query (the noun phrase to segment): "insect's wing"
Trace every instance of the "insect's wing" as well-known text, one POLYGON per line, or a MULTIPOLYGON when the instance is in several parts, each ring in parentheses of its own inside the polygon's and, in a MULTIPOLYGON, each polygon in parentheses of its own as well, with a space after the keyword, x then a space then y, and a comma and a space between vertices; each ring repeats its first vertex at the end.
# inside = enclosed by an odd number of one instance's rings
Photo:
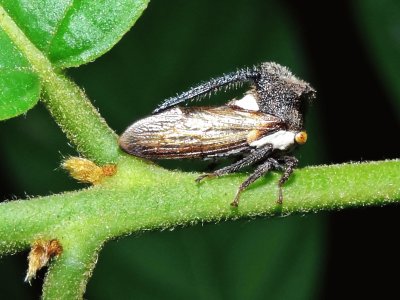
POLYGON ((120 137, 120 145, 123 150, 133 155, 148 158, 201 158, 231 155, 249 148, 249 143, 276 130, 283 128, 284 124, 276 117, 267 114, 236 109, 228 106, 207 108, 201 107, 182 108, 177 107, 143 119, 131 125, 120 137))

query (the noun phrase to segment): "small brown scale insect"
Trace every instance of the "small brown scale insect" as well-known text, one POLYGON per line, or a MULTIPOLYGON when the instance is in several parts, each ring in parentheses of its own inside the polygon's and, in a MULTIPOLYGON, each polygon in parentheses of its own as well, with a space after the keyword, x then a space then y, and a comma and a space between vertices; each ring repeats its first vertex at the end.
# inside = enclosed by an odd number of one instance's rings
POLYGON ((220 176, 235 172, 249 165, 257 165, 254 171, 240 186, 232 203, 233 206, 238 206, 240 194, 250 184, 270 170, 281 170, 283 173, 278 183, 279 189, 278 203, 282 203, 282 185, 286 182, 299 162, 295 157, 289 155, 297 146, 306 143, 307 135, 303 127, 303 117, 307 105, 315 96, 315 90, 307 83, 295 77, 287 68, 275 63, 268 62, 251 68, 243 69, 212 79, 176 96, 165 100, 151 115, 132 124, 121 136, 119 140, 120 147, 129 154, 150 159, 172 159, 195 158, 207 159, 239 155, 244 157, 233 164, 196 178, 197 183, 206 177, 220 176), (241 99, 234 99, 225 105, 217 107, 181 107, 176 105, 188 101, 199 100, 224 88, 236 87, 247 82, 251 87, 241 99))

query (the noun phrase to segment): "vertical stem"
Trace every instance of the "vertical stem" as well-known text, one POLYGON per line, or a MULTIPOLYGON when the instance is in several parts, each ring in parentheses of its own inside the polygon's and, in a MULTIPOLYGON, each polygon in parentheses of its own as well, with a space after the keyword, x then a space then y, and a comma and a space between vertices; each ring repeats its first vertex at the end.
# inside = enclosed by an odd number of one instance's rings
POLYGON ((0 26, 30 63, 40 79, 43 91, 44 99, 45 104, 56 121, 72 143, 78 148, 76 149, 88 158, 100 163, 106 163, 116 161, 118 154, 118 146, 116 140, 117 136, 107 125, 98 112, 90 102, 82 90, 64 76, 56 72, 48 58, 30 41, 8 14, 0 4, 0 26))
MULTIPOLYGON (((67 246, 63 246, 64 251, 50 266, 44 282, 43 289, 42 299, 46 300, 59 299, 82 299, 86 289, 87 282, 91 276, 96 263, 99 250, 101 246, 94 242, 78 240, 71 244, 67 242, 67 246)), ((73 238, 73 235, 68 237, 73 238)))
POLYGON ((118 156, 118 151, 117 136, 108 126, 104 120, 90 102, 82 90, 67 78, 59 74, 53 73, 47 73, 48 79, 43 82, 44 91, 42 100, 54 118, 68 138, 76 147, 78 151, 86 157, 102 164, 106 163, 115 162, 118 156))

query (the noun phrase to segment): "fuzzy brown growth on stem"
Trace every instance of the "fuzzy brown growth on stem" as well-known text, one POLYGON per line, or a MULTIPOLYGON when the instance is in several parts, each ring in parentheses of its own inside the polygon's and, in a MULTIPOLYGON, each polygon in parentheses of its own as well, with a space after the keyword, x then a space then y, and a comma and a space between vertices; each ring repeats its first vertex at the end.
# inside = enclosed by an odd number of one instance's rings
POLYGON ((49 260, 53 257, 59 256, 62 252, 62 247, 58 240, 55 239, 51 240, 39 240, 35 241, 31 247, 31 250, 28 256, 28 268, 26 276, 24 281, 31 283, 31 280, 35 278, 37 271, 48 264, 49 260))
POLYGON ((62 167, 70 173, 71 177, 72 177, 80 182, 94 184, 92 185, 99 184, 103 178, 114 175, 116 172, 116 165, 110 165, 98 166, 93 162, 87 159, 78 157, 71 157, 62 162, 62 167))

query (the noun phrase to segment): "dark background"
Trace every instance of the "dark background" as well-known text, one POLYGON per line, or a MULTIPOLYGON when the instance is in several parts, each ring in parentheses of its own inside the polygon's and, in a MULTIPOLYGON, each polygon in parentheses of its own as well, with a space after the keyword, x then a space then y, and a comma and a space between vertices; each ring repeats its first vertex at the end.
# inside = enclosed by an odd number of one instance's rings
MULTIPOLYGON (((150 113, 162 100, 199 82, 243 66, 249 66, 265 61, 275 61, 287 66, 297 75, 311 83, 318 92, 318 98, 307 116, 308 143, 298 153, 302 166, 399 158, 400 71, 400 3, 396 1, 337 1, 333 2, 260 0, 222 1, 153 1, 134 27, 111 51, 91 64, 67 72, 84 89, 112 128, 120 133, 133 121, 150 113)), ((399 264, 398 253, 399 206, 392 205, 387 207, 358 209, 285 218, 246 220, 176 229, 172 231, 144 233, 107 243, 100 254, 99 262, 89 283, 86 297, 90 299, 187 299, 315 299, 362 298, 374 295, 384 298, 398 294, 397 287, 399 264)), ((30 196, 51 194, 80 187, 58 168, 61 157, 75 153, 41 104, 24 116, 0 123, 1 153, 1 199, 25 198, 30 196)), ((23 282, 27 252, 0 259, 0 295, 16 299, 39 298, 41 281, 45 273, 41 272, 31 287, 23 282)), ((202 168, 198 163, 184 165, 169 163, 170 168, 202 168)))

